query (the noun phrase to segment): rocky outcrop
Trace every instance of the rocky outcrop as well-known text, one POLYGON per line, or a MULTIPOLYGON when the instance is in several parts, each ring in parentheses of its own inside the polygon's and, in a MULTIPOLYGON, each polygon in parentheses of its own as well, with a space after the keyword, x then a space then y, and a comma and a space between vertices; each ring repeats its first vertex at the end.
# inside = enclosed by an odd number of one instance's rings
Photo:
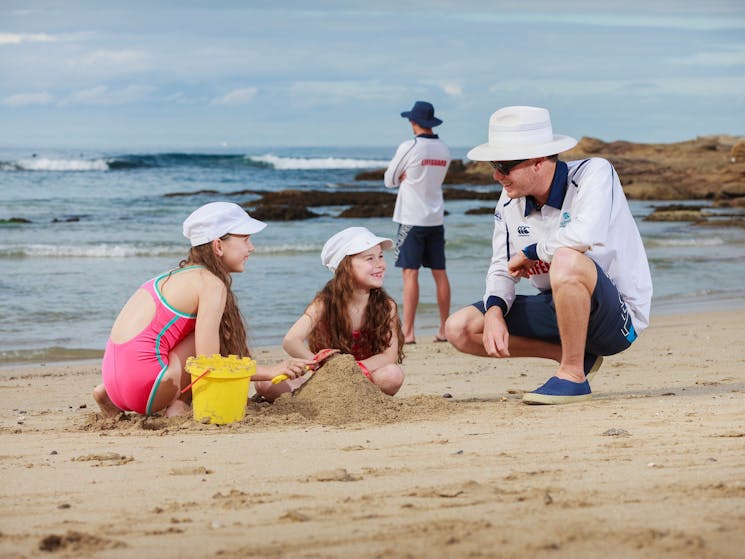
POLYGON ((576 147, 561 156, 565 160, 596 156, 603 157, 611 161, 618 172, 627 196, 632 199, 667 200, 706 199, 712 200, 731 199, 745 196, 745 157, 737 154, 745 150, 742 139, 729 136, 707 136, 684 142, 667 144, 643 144, 619 141, 607 143, 593 138, 582 138, 576 147))
MULTIPOLYGON (((329 214, 334 217, 349 218, 392 217, 396 199, 396 194, 392 192, 348 190, 330 191, 292 189, 275 192, 250 192, 261 196, 256 200, 242 204, 253 217, 262 220, 285 221, 307 219, 329 214), (324 214, 308 208, 329 208, 347 206, 346 208, 324 214)), ((444 192, 445 200, 488 200, 494 203, 499 195, 494 192, 480 192, 462 189, 446 188, 444 192)))
MULTIPOLYGON (((698 225, 730 225, 743 226, 745 213, 738 208, 745 208, 745 138, 726 136, 707 136, 684 142, 665 144, 644 144, 622 141, 606 142, 597 138, 583 137, 575 148, 560 155, 564 161, 600 156, 611 161, 618 172, 628 198, 644 200, 707 200, 707 206, 697 207, 687 206, 659 208, 647 219, 662 221, 691 221, 698 225), (704 208, 734 208, 730 214, 708 211, 704 208)), ((294 189, 275 192, 244 190, 224 194, 236 198, 251 198, 242 204, 254 217, 264 220, 291 220, 308 219, 324 215, 347 218, 392 217, 396 196, 395 191, 363 191, 353 185, 345 185, 343 190, 304 190, 294 189)), ((488 202, 484 207, 468 210, 468 214, 491 213, 500 191, 489 163, 454 160, 449 167, 445 182, 444 196, 446 200, 482 200, 488 202), (495 185, 484 192, 468 189, 467 185, 495 185)), ((359 181, 383 182, 384 169, 361 172, 355 177, 359 181)), ((215 194, 211 189, 197 192, 171 193, 165 197, 192 196, 199 194, 215 194)))
MULTIPOLYGON (((745 197, 745 138, 729 136, 706 136, 683 142, 664 144, 647 144, 622 141, 606 142, 597 138, 583 137, 575 148, 560 155, 562 160, 571 160, 592 157, 602 157, 611 161, 619 174, 627 196, 632 199, 655 200, 687 200, 691 199, 724 200, 738 200, 731 205, 741 206, 743 202, 737 199, 745 197)), ((494 182, 492 169, 487 162, 464 162, 456 160, 451 163, 445 182, 449 184, 490 184, 494 182)), ((358 180, 382 180, 383 170, 358 175, 358 180)))
POLYGON ((382 217, 392 215, 396 195, 388 192, 360 191, 331 191, 290 189, 281 191, 259 193, 261 197, 255 201, 245 203, 244 207, 256 218, 262 220, 286 221, 313 218, 324 214, 309 210, 308 208, 350 206, 340 212, 334 212, 339 217, 382 217))
POLYGON ((657 206, 644 220, 649 221, 691 222, 695 225, 700 226, 725 227, 738 227, 745 228, 745 213, 738 209, 734 209, 730 211, 717 209, 716 205, 673 205, 657 206))

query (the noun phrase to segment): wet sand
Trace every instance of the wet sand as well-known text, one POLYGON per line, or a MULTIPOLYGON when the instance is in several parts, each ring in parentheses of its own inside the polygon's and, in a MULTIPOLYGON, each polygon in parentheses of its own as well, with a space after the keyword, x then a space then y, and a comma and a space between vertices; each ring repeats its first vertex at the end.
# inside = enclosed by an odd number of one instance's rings
MULTIPOLYGON (((741 312, 654 316, 651 326, 627 353, 607 358, 593 383, 594 399, 589 403, 558 407, 526 406, 520 402, 521 391, 534 389, 552 375, 553 363, 536 359, 493 360, 462 355, 443 342, 407 346, 406 383, 399 394, 371 408, 357 398, 369 385, 347 385, 336 393, 321 385, 314 405, 327 405, 314 415, 290 403, 250 405, 244 421, 228 426, 202 425, 186 419, 128 417, 111 421, 98 417, 90 392, 99 380, 98 363, 52 364, 0 370, 0 470, 5 481, 0 496, 0 557, 364 557, 742 557, 745 541, 745 322, 741 312)), ((256 351, 257 359, 268 362, 282 357, 280 348, 263 348, 256 351)))

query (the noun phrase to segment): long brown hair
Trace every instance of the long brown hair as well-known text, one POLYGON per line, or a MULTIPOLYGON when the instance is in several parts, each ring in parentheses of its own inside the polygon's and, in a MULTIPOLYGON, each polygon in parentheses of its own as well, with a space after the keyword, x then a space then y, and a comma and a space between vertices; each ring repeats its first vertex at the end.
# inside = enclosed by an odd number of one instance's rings
MULTIPOLYGON (((337 268, 334 276, 316 295, 314 301, 319 301, 322 305, 321 314, 308 337, 309 348, 314 352, 324 348, 334 348, 346 353, 352 353, 353 340, 351 322, 348 310, 348 306, 355 287, 355 282, 352 274, 351 257, 346 255, 337 268)), ((396 304, 383 288, 372 288, 370 292, 362 327, 373 354, 382 353, 390 346, 394 332, 398 341, 398 363, 402 362, 404 357, 403 346, 404 338, 396 304), (392 308, 396 314, 393 331, 391 327, 391 318, 392 308)))
POLYGON ((179 262, 179 269, 189 265, 202 265, 224 283, 227 289, 226 305, 222 316, 219 329, 220 347, 220 354, 224 356, 231 355, 236 355, 240 357, 251 357, 246 340, 246 330, 244 320, 237 303, 236 298, 232 291, 232 278, 230 274, 224 267, 221 260, 216 256, 212 248, 212 242, 192 247, 191 248, 186 259, 179 262))

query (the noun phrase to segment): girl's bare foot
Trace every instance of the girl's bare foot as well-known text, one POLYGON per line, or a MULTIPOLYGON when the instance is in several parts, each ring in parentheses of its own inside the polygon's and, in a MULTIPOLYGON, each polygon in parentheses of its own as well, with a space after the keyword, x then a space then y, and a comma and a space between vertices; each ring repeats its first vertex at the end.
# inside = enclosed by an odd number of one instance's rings
POLYGON ((177 399, 167 407, 164 413, 165 417, 174 417, 187 416, 191 414, 192 410, 190 405, 179 399, 177 399))
POLYGON ((109 417, 111 418, 116 417, 122 413, 122 410, 115 406, 108 396, 103 383, 95 388, 92 394, 100 409, 101 413, 105 417, 109 417))

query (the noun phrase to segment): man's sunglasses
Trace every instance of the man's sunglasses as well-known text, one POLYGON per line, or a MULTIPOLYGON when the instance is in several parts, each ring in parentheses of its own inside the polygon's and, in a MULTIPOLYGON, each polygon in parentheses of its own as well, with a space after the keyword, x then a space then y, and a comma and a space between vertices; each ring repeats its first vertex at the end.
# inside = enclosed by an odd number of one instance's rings
POLYGON ((519 159, 521 160, 503 161, 491 161, 489 162, 493 169, 497 170, 501 174, 505 176, 509 175, 512 170, 517 166, 522 163, 529 160, 527 159, 519 159))

